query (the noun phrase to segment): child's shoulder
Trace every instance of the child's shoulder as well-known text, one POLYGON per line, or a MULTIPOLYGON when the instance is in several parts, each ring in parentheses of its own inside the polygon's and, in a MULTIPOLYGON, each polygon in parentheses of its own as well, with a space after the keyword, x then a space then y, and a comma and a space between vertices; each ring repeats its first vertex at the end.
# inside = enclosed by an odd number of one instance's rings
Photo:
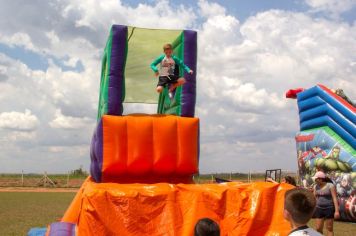
POLYGON ((162 54, 160 55, 154 59, 153 63, 157 63, 157 64, 163 60, 165 56, 166 55, 162 54))
POLYGON ((328 182, 327 184, 329 188, 335 187, 335 186, 332 182, 328 182))
POLYGON ((290 236, 322 236, 322 234, 321 234, 315 230, 309 227, 306 227, 299 229, 291 232, 289 235, 290 236))
POLYGON ((155 58, 157 59, 155 60, 162 59, 165 57, 165 54, 161 54, 155 58))

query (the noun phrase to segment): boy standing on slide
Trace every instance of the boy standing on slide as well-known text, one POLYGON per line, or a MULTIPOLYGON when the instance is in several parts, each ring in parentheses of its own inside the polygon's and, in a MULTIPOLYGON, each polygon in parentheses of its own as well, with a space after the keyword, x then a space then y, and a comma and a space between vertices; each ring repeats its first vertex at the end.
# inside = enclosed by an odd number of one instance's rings
POLYGON ((169 90, 169 96, 171 100, 173 97, 173 92, 175 88, 185 83, 186 81, 184 77, 180 77, 174 74, 174 70, 176 65, 181 66, 188 74, 193 74, 193 71, 187 66, 177 57, 173 55, 173 50, 171 44, 165 44, 163 47, 164 53, 153 61, 151 64, 151 69, 155 72, 155 76, 159 76, 159 81, 157 85, 156 92, 161 93, 165 85, 167 85, 169 90), (157 66, 160 62, 160 67, 158 70, 157 66))

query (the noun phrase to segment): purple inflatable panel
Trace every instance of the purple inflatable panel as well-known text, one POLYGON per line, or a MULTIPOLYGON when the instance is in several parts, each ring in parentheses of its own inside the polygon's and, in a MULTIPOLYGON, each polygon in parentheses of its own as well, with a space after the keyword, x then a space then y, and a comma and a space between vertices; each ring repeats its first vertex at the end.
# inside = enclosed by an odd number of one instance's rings
POLYGON ((124 84, 125 68, 127 48, 127 38, 128 30, 127 26, 117 25, 113 25, 111 31, 112 29, 112 41, 110 63, 109 75, 108 96, 108 115, 122 115, 123 109, 124 93, 123 88, 124 84))
POLYGON ((75 230, 75 224, 71 223, 63 222, 55 222, 57 223, 53 223, 50 225, 50 229, 49 236, 74 236, 76 235, 75 230))
POLYGON ((102 122, 101 118, 99 123, 98 123, 95 131, 92 138, 91 145, 90 154, 91 158, 90 173, 93 178, 96 182, 101 182, 101 178, 103 158, 103 131, 102 122))
POLYGON ((196 72, 197 66, 197 32, 189 30, 184 30, 184 63, 195 72, 192 75, 186 72, 184 76, 186 81, 182 89, 181 102, 181 116, 186 117, 194 117, 196 100, 196 78, 197 70, 196 72))

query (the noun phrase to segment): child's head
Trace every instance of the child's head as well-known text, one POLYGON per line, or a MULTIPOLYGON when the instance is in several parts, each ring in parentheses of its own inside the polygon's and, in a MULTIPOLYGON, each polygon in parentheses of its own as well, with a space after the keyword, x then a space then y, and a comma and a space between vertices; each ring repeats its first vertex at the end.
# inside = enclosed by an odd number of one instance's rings
POLYGON ((302 225, 307 223, 313 215, 315 208, 316 204, 316 200, 312 192, 308 190, 300 188, 296 188, 289 190, 285 193, 284 212, 284 218, 293 223, 302 225))
POLYGON ((164 52, 167 56, 171 56, 173 51, 173 48, 171 44, 167 43, 168 44, 164 44, 163 48, 164 52))
POLYGON ((327 178, 324 172, 320 171, 317 171, 313 177, 314 180, 316 184, 320 185, 323 181, 324 183, 328 182, 327 179, 327 178))
POLYGON ((220 228, 218 224, 214 221, 208 218, 202 218, 196 223, 194 231, 194 236, 220 236, 220 228))
POLYGON ((296 186, 296 181, 294 177, 288 175, 284 177, 284 182, 292 185, 296 186))

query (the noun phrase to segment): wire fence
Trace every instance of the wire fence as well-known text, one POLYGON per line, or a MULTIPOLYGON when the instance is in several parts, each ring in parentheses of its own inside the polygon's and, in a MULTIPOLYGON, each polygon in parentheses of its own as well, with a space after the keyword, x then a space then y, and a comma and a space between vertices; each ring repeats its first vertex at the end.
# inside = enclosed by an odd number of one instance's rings
POLYGON ((0 174, 0 187, 46 187, 69 188, 79 188, 87 177, 88 175, 82 174, 84 175, 79 175, 73 174, 69 172, 66 174, 47 174, 45 171, 43 174, 23 173, 9 174, 0 174))
MULTIPOLYGON (((197 183, 215 183, 217 178, 218 179, 230 181, 234 181, 246 183, 254 182, 265 181, 266 177, 266 173, 264 172, 258 172, 250 171, 247 173, 236 173, 232 172, 228 173, 220 173, 202 174, 194 175, 194 182, 197 183)), ((298 173, 294 171, 282 170, 281 175, 281 180, 286 176, 291 176, 295 178, 297 182, 299 181, 298 174, 298 173)))
MULTIPOLYGON (((7 174, 0 174, 0 187, 45 187, 68 188, 79 188, 88 176, 87 173, 76 174, 72 172, 68 172, 67 174, 48 174, 45 172, 42 174, 27 173, 21 172, 23 173, 7 174)), ((215 183, 216 179, 220 179, 230 181, 234 181, 246 183, 252 182, 265 181, 266 173, 264 172, 255 172, 251 171, 247 173, 236 173, 232 172, 228 173, 221 173, 199 174, 193 176, 194 181, 196 184, 209 183, 215 183)), ((288 175, 294 177, 298 181, 298 173, 291 171, 282 171, 281 176, 281 180, 283 177, 288 175)))

